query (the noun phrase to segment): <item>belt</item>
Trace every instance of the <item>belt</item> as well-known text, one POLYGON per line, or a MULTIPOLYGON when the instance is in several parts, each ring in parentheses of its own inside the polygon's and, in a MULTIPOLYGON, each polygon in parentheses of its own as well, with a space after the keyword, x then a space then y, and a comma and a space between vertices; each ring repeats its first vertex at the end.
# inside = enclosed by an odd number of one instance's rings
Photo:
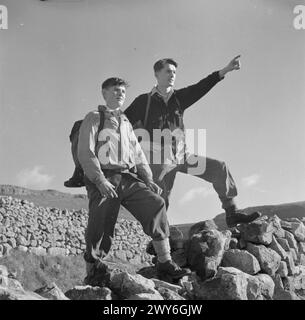
POLYGON ((102 172, 106 174, 112 174, 123 173, 127 173, 129 172, 136 173, 137 171, 135 166, 131 168, 125 168, 109 169, 102 169, 102 172))

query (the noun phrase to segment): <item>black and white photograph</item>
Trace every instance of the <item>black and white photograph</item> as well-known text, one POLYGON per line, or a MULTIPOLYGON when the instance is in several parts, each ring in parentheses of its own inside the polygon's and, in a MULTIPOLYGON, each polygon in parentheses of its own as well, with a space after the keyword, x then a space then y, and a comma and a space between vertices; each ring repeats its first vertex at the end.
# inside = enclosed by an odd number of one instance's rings
POLYGON ((91 311, 91 318, 163 316, 203 317, 211 300, 235 310, 227 300, 305 300, 305 1, 298 0, 0 0, 0 300, 99 300, 91 311), (147 300, 140 304, 128 301, 147 300))

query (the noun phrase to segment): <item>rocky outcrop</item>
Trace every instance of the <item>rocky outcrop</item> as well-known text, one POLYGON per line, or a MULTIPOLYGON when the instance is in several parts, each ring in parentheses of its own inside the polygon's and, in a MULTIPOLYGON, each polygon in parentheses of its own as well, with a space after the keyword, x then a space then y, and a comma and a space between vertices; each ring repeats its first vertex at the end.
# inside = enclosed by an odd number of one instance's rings
POLYGON ((194 234, 190 240, 187 252, 188 252, 187 259, 188 263, 193 270, 203 279, 211 278, 217 273, 217 269, 220 264, 225 250, 225 246, 227 238, 224 234, 215 229, 209 230, 203 230, 198 233, 194 234))
MULTIPOLYGON (((241 225, 230 230, 220 231, 212 220, 204 221, 194 224, 188 232, 181 232, 179 226, 171 227, 170 245, 173 259, 180 265, 192 269, 192 274, 172 283, 162 281, 158 276, 152 262, 154 253, 153 249, 149 244, 150 238, 145 235, 140 225, 135 221, 119 220, 116 227, 113 248, 107 260, 95 265, 93 271, 85 280, 85 284, 72 287, 64 293, 60 288, 60 283, 51 283, 32 292, 23 289, 22 285, 4 266, 0 266, 0 299, 71 300, 115 300, 119 299, 136 300, 178 300, 191 299, 258 300, 275 299, 296 300, 304 297, 305 287, 305 230, 303 222, 299 219, 281 220, 276 215, 269 218, 265 216, 247 225, 241 225), (120 258, 119 262, 109 258, 120 258)), ((84 229, 87 222, 87 211, 72 211, 38 207, 25 201, 2 197, 0 201, 0 252, 6 256, 12 248, 41 255, 61 255, 82 254, 84 249, 84 229)))
POLYGON ((261 269, 261 268, 257 259, 249 252, 245 250, 234 249, 230 249, 224 253, 222 262, 222 266, 227 267, 234 267, 242 271, 251 275, 257 274, 261 269))

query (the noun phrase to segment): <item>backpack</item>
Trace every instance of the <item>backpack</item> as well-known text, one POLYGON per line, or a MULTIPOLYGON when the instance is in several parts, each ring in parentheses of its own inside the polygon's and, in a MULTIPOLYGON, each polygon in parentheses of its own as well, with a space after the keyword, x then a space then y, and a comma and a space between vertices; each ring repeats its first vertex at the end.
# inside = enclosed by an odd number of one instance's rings
MULTIPOLYGON (((78 143, 79 131, 83 120, 79 120, 74 123, 69 137, 71 144, 71 151, 75 167, 74 173, 70 179, 64 182, 64 186, 70 188, 74 188, 81 187, 85 186, 84 181, 84 172, 82 168, 78 159, 78 143)), ((150 107, 151 95, 152 94, 148 93, 148 98, 145 113, 144 123, 139 122, 134 125, 134 129, 139 128, 145 128, 147 123, 148 113, 150 107)), ((100 125, 99 123, 98 133, 103 129, 105 117, 103 111, 99 111, 100 115, 100 125)))
MULTIPOLYGON (((74 123, 70 134, 69 137, 71 144, 71 151, 75 167, 74 173, 70 179, 64 182, 64 186, 68 187, 69 188, 81 187, 85 185, 83 180, 84 178, 84 172, 82 168, 78 159, 78 140, 80 128, 83 121, 84 120, 79 120, 74 123)), ((98 130, 98 134, 103 128, 104 124, 104 113, 103 111, 99 111, 100 117, 100 122, 98 130)))

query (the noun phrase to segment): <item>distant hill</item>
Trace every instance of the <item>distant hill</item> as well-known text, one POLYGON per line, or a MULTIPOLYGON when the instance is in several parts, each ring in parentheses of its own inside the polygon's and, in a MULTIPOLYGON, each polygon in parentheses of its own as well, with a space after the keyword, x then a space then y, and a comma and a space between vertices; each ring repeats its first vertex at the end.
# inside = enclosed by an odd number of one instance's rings
MULTIPOLYGON (((37 206, 55 208, 74 210, 78 210, 82 209, 88 210, 88 199, 86 194, 76 194, 66 193, 55 190, 50 189, 44 190, 34 190, 22 187, 11 185, 0 185, 0 196, 11 196, 18 199, 23 199, 32 202, 37 206)), ((122 206, 119 215, 122 218, 134 220, 134 217, 125 209, 122 206)))
MULTIPOLYGON (((299 218, 305 217, 305 200, 300 202, 288 203, 284 204, 272 205, 257 206, 245 208, 245 212, 248 213, 255 211, 260 211, 264 215, 271 216, 276 214, 280 219, 290 218, 294 217, 299 218)), ((223 212, 218 215, 213 219, 216 224, 220 230, 224 230, 228 228, 225 221, 225 213, 223 212)), ((178 224, 180 230, 186 235, 192 224, 178 224)))
MULTIPOLYGON (((290 218, 294 217, 299 218, 305 217, 305 201, 300 201, 302 202, 284 203, 286 204, 271 205, 257 206, 245 208, 245 212, 249 213, 255 211, 259 211, 264 215, 271 216, 275 214, 281 219, 290 218)), ((218 215, 213 219, 220 229, 222 230, 226 228, 225 217, 225 213, 222 213, 218 215)))

